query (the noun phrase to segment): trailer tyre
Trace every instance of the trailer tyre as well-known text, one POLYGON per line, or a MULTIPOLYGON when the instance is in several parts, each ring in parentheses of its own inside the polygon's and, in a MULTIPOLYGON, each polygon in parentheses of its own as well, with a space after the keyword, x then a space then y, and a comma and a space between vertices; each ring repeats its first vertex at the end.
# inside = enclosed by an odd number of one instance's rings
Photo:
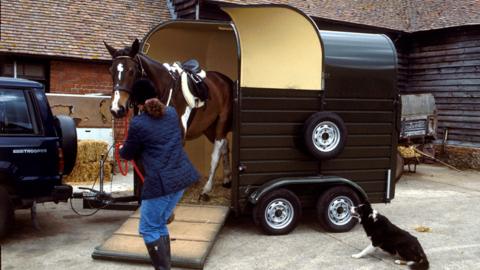
POLYGON ((336 186, 325 191, 319 198, 316 206, 318 219, 320 224, 326 231, 335 232, 345 232, 350 230, 357 224, 357 220, 353 218, 350 212, 350 207, 359 204, 360 200, 356 192, 350 188, 345 186, 336 186))
POLYGON ((340 154, 344 147, 347 135, 347 129, 341 117, 332 112, 317 112, 309 117, 305 123, 304 128, 304 141, 309 152, 318 159, 330 159, 335 157, 340 154))
POLYGON ((269 235, 282 235, 290 233, 298 224, 301 214, 302 209, 300 200, 294 193, 286 189, 277 189, 267 194, 259 200, 259 201, 255 206, 253 211, 254 221, 263 231, 265 233, 269 235))
POLYGON ((14 210, 13 205, 8 194, 8 193, 4 187, 0 186, 0 239, 2 239, 12 227, 14 222, 14 210))

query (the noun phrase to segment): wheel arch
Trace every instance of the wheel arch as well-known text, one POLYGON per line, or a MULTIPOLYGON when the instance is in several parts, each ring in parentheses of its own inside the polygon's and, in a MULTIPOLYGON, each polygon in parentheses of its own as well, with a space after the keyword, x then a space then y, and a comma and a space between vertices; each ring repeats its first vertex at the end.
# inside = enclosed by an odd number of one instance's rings
POLYGON ((11 192, 15 184, 18 179, 18 175, 17 172, 18 168, 13 164, 9 162, 4 161, 0 161, 0 186, 6 187, 8 191, 11 192))
POLYGON ((345 178, 334 176, 312 176, 308 177, 291 177, 277 178, 266 183, 261 186, 250 194, 248 199, 250 203, 254 205, 264 196, 273 190, 280 188, 285 188, 289 189, 289 187, 296 186, 316 185, 328 187, 339 185, 347 186, 357 193, 361 201, 368 201, 368 196, 361 186, 354 182, 345 178))

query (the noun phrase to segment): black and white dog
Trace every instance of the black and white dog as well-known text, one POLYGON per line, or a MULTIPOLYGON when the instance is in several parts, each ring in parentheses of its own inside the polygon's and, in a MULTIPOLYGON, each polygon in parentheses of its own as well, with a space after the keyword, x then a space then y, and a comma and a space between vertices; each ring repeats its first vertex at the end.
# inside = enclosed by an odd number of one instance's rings
POLYGON ((372 243, 364 249, 364 250, 357 254, 352 255, 353 258, 361 258, 373 252, 378 248, 379 248, 393 255, 399 255, 403 260, 395 260, 395 264, 406 264, 412 269, 429 269, 429 263, 422 247, 416 237, 415 237, 406 231, 401 229, 390 222, 385 216, 381 215, 371 207, 370 203, 367 203, 351 208, 351 214, 359 220, 372 243))

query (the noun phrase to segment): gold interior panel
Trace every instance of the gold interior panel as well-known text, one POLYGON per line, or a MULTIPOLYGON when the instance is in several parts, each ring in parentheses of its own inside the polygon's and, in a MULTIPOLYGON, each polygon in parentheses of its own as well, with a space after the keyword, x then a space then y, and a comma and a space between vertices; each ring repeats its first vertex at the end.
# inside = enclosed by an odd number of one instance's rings
POLYGON ((222 9, 229 14, 238 32, 241 52, 241 71, 240 86, 245 87, 314 90, 322 90, 322 45, 316 28, 306 16, 295 10, 284 6, 254 6, 250 7, 223 7, 222 9))
POLYGON ((198 60, 202 68, 208 71, 218 71, 228 76, 233 80, 237 80, 238 72, 238 57, 237 53, 235 35, 232 28, 229 24, 219 23, 206 23, 177 21, 179 22, 171 21, 173 22, 161 26, 155 31, 145 38, 143 51, 149 56, 162 63, 172 63, 175 61, 185 61, 193 58, 198 60))

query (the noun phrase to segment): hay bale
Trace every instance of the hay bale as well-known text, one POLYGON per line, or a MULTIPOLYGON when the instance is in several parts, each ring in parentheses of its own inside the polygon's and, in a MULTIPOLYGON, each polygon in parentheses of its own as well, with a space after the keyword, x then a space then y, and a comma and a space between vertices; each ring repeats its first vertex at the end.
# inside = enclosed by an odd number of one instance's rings
MULTIPOLYGON (((77 146, 77 156, 76 163, 72 171, 68 176, 64 177, 64 182, 69 183, 77 183, 82 182, 91 183, 99 179, 99 175, 100 163, 101 155, 107 154, 108 144, 106 141, 98 140, 79 140, 77 146)), ((111 181, 111 174, 113 165, 111 161, 106 161, 104 171, 104 181, 111 181)))
POLYGON ((102 154, 105 155, 107 151, 108 147, 108 143, 104 141, 100 140, 78 140, 77 160, 77 164, 87 163, 94 162, 98 162, 102 154))
POLYGON ((415 151, 415 147, 413 146, 405 147, 407 146, 398 146, 397 149, 402 158, 407 159, 414 158, 418 158, 422 156, 417 152, 415 151))
MULTIPOLYGON (((100 163, 98 162, 87 162, 89 163, 83 162, 85 163, 76 163, 76 164, 72 172, 68 176, 64 177, 64 182, 69 183, 80 183, 78 182, 87 183, 91 183, 95 181, 99 181, 100 163)), ((111 181, 112 175, 112 162, 106 161, 104 169, 104 181, 111 181)))

